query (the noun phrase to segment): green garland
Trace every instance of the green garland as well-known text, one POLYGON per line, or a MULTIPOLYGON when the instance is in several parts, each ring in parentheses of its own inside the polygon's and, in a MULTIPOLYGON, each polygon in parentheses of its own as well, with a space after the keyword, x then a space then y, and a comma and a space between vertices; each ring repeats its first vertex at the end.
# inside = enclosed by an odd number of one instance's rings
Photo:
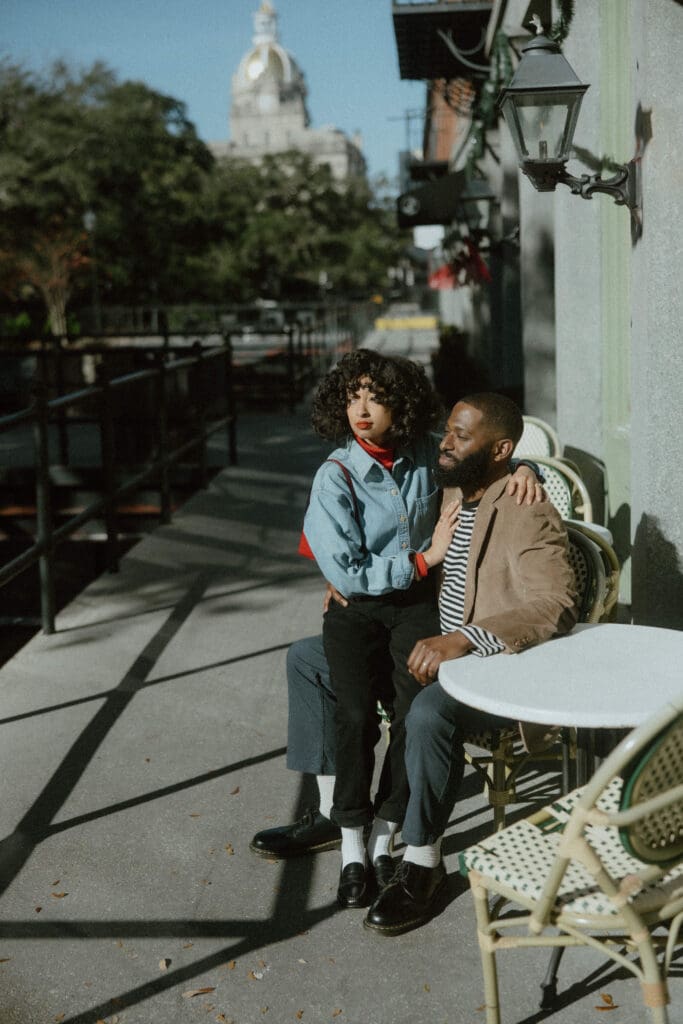
POLYGON ((560 13, 558 19, 552 26, 549 32, 549 38, 561 46, 568 34, 569 30, 574 14, 574 0, 559 0, 560 13))

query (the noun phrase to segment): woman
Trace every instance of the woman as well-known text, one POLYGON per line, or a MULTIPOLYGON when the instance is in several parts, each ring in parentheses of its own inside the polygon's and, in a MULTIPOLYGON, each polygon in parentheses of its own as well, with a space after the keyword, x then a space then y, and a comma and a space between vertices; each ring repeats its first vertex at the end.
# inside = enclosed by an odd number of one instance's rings
MULTIPOLYGON (((431 475, 438 456, 439 438, 430 432, 441 412, 423 368, 408 360, 362 349, 347 354, 322 381, 313 402, 312 423, 320 437, 344 442, 319 469, 314 479, 303 530, 322 574, 347 602, 331 601, 323 622, 323 643, 337 702, 335 712, 336 769, 331 819, 342 827, 342 864, 338 900, 343 907, 363 907, 370 896, 363 828, 373 823, 367 850, 379 887, 386 883, 393 866, 389 854, 391 841, 402 820, 408 795, 404 761, 404 717, 421 687, 407 670, 407 659, 416 641, 439 632, 432 567, 442 562, 457 522, 458 503, 450 504, 438 518, 440 494, 431 475), (391 720, 390 738, 373 805, 369 796, 374 768, 374 748, 379 737, 378 699, 391 720)), ((517 472, 533 473, 526 467, 517 472)))

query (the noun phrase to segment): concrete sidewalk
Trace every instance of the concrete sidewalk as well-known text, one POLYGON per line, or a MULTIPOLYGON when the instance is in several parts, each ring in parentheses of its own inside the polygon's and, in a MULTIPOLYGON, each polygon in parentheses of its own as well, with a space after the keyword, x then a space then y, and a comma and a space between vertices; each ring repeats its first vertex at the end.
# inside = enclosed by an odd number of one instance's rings
MULTIPOLYGON (((391 940, 365 933, 360 912, 337 910, 335 899, 339 865, 337 852, 285 863, 260 861, 247 848, 254 831, 298 816, 310 798, 310 783, 284 770, 286 721, 285 652, 291 641, 320 629, 321 584, 315 569, 295 553, 310 477, 326 449, 313 439, 303 415, 246 414, 239 422, 240 465, 224 470, 173 519, 138 544, 123 561, 120 574, 100 577, 58 616, 58 634, 34 639, 0 671, 1 819, 0 1024, 192 1024, 206 1020, 242 1024, 476 1024, 484 1019, 481 975, 471 900, 466 884, 456 873, 456 851, 490 829, 491 817, 475 780, 469 777, 444 844, 450 887, 445 907, 427 927, 391 940)), ((560 969, 561 1008, 549 1016, 538 1011, 539 988, 548 954, 527 950, 499 958, 506 1024, 532 1024, 547 1018, 558 1024, 580 1024, 602 1018, 604 992, 620 1007, 609 1014, 610 1024, 636 1024, 644 1019, 638 982, 587 951, 568 951, 560 969)), ((681 982, 676 979, 671 1020, 681 1022, 681 982)), ((530 783, 542 800, 547 776, 530 783)))

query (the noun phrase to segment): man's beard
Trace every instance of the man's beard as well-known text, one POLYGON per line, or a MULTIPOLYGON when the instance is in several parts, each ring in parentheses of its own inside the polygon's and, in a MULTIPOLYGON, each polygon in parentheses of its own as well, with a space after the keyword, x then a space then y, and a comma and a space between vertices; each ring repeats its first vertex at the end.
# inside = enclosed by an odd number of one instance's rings
POLYGON ((451 467, 447 468, 437 465, 434 470, 434 478, 438 487, 447 488, 459 487, 465 495, 480 490, 488 485, 491 468, 491 456, 492 446, 488 445, 457 462, 451 467))

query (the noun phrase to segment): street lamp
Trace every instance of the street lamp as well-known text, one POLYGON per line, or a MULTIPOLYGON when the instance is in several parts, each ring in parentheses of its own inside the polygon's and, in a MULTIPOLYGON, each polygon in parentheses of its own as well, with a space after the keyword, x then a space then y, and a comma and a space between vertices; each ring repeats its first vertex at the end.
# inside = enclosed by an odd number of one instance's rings
POLYGON ((508 86, 502 90, 498 102, 512 136, 521 169, 538 191, 554 191, 558 183, 567 185, 573 193, 589 200, 596 191, 613 196, 616 204, 635 209, 638 205, 635 161, 617 167, 616 173, 610 178, 586 174, 576 177, 567 172, 566 163, 570 156, 582 98, 589 86, 581 83, 557 44, 541 33, 523 47, 520 63, 508 86))

